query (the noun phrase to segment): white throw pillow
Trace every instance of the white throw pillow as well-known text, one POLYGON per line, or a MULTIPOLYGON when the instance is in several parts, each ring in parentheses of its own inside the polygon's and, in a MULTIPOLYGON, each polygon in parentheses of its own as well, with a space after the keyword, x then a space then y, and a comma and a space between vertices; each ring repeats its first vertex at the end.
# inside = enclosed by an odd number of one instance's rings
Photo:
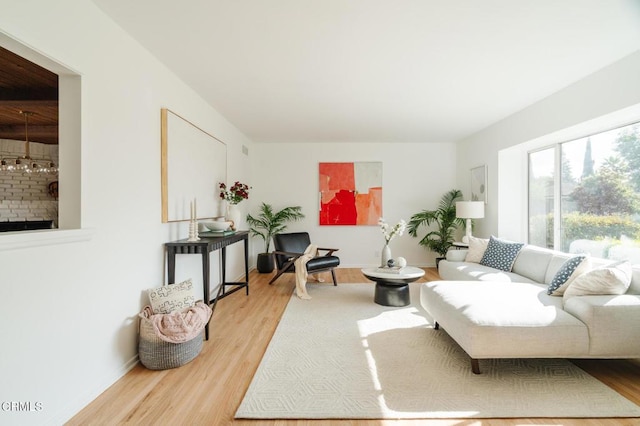
POLYGON ((191 278, 179 283, 166 285, 158 288, 149 289, 148 292, 152 310, 154 314, 165 314, 195 306, 195 299, 193 291, 193 287, 191 278))
POLYGON ((469 239, 469 247, 465 259, 466 262, 471 262, 478 263, 481 261, 484 254, 487 248, 488 242, 489 244, 489 239, 484 239, 471 236, 469 239))
POLYGON ((617 295, 626 293, 630 285, 632 277, 632 268, 630 262, 626 261, 620 261, 603 267, 592 270, 575 278, 564 293, 563 300, 566 300, 571 297, 585 295, 617 295))

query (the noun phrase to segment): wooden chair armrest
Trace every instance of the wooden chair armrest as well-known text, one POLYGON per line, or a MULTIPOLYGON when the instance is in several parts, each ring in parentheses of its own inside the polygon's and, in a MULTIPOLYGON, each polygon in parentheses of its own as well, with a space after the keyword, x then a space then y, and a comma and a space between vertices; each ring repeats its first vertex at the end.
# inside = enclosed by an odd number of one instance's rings
POLYGON ((339 249, 329 248, 318 248, 318 251, 323 250, 328 252, 322 256, 330 256, 334 253, 333 252, 340 250, 339 249))
POLYGON ((289 256, 291 260, 292 259, 294 260, 296 259, 303 255, 305 253, 300 253, 281 251, 276 251, 278 250, 274 251, 273 252, 274 255, 278 255, 289 256))
MULTIPOLYGON (((298 258, 304 254, 304 253, 287 252, 283 251, 276 251, 278 250, 271 252, 275 255, 280 255, 289 256, 288 260, 293 261, 294 261, 298 258)), ((340 249, 326 248, 318 248, 317 250, 327 251, 328 252, 322 256, 331 256, 333 252, 337 251, 340 249)))

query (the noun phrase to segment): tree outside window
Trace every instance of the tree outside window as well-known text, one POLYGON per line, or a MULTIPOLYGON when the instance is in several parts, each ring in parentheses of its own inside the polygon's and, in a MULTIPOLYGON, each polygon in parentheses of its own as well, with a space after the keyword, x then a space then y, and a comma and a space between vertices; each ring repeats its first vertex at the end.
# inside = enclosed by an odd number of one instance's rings
MULTIPOLYGON (((553 164, 555 175, 561 176, 559 195, 553 192, 551 205, 559 201, 561 217, 556 229, 553 207, 547 209, 542 216, 531 211, 530 207, 529 225, 530 243, 540 245, 540 236, 544 233, 546 246, 574 253, 589 253, 595 257, 618 259, 628 258, 635 263, 640 262, 640 123, 559 144, 561 164, 553 164), (554 241, 553 234, 560 236, 558 241, 554 241)), ((535 193, 541 179, 530 166, 529 185, 529 203, 540 203, 540 195, 535 193)), ((545 150, 529 154, 531 164, 546 151, 555 152, 555 146, 545 150)), ((554 186, 553 175, 547 178, 547 186, 554 186)))

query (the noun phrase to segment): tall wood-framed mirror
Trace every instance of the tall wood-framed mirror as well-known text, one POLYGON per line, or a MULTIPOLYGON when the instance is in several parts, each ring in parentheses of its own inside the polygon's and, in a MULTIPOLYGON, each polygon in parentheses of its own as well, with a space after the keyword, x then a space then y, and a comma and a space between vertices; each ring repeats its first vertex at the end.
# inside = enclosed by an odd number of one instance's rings
POLYGON ((218 195, 218 182, 226 182, 227 148, 225 143, 169 109, 163 108, 161 112, 161 175, 162 197, 162 223, 190 220, 190 203, 197 200, 197 218, 201 219, 219 217, 221 210, 221 201, 218 195))

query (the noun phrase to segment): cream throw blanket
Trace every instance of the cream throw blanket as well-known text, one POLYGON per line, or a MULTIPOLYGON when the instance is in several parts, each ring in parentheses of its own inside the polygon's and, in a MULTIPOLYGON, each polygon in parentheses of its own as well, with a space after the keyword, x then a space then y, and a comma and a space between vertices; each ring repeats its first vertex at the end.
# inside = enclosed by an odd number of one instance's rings
POLYGON ((306 265, 309 260, 317 256, 317 245, 311 244, 305 249, 305 253, 294 261, 295 268, 296 284, 296 295, 301 299, 311 299, 311 296, 308 295, 306 288, 306 284, 308 276, 306 265))

